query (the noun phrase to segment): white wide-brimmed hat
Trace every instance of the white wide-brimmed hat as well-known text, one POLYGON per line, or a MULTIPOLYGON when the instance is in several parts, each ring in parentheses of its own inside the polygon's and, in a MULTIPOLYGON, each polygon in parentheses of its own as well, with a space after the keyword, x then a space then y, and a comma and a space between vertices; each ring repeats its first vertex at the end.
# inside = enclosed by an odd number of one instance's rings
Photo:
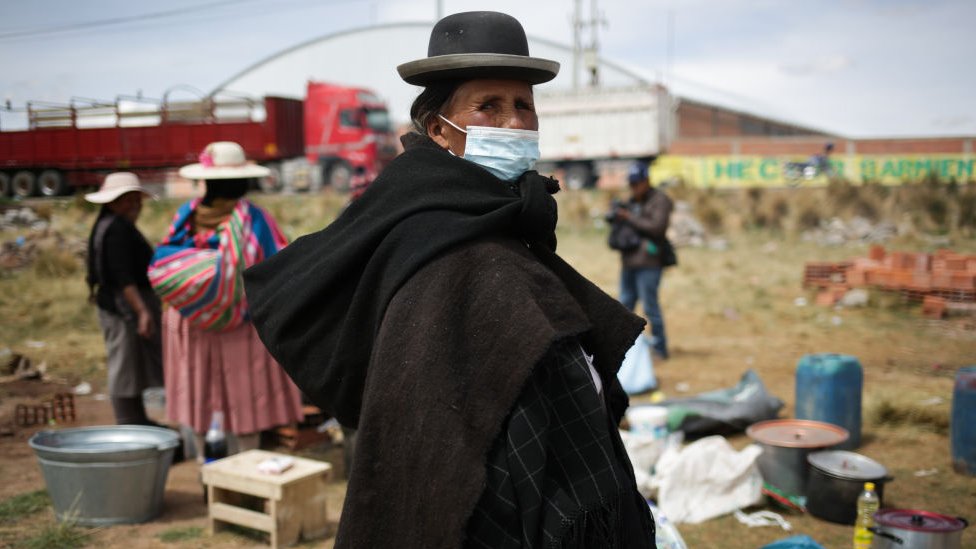
POLYGON ((140 192, 154 199, 157 197, 141 185, 140 181, 136 175, 130 172, 116 172, 108 175, 97 192, 89 193, 84 196, 87 201, 97 204, 106 204, 112 202, 119 197, 129 192, 140 192))
POLYGON ((237 179, 257 178, 264 177, 270 174, 270 169, 247 161, 243 148, 237 142, 221 141, 208 144, 199 157, 199 162, 182 167, 178 172, 181 177, 194 180, 237 179))

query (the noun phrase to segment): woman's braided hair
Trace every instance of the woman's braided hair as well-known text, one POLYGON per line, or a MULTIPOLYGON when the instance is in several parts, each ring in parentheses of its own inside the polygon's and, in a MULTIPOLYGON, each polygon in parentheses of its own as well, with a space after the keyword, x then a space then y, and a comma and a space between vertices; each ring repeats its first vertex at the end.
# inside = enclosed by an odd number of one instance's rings
POLYGON ((427 135, 427 125, 430 120, 442 112, 444 105, 448 103, 455 91, 463 81, 459 80, 447 80, 435 83, 425 88, 414 101, 411 107, 410 114, 413 126, 413 131, 422 135, 427 135))

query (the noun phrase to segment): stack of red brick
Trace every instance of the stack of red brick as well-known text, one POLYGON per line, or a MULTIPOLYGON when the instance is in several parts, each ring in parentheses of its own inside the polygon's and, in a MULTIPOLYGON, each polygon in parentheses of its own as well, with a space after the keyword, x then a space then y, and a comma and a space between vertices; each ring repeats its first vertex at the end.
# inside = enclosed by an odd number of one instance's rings
POLYGON ((903 252, 887 252, 880 244, 870 248, 869 257, 833 263, 821 262, 810 262, 805 265, 803 284, 805 288, 816 288, 820 290, 817 297, 817 303, 823 305, 834 305, 851 288, 870 287, 888 291, 899 292, 910 302, 921 302, 925 316, 941 318, 948 308, 976 308, 976 255, 966 255, 947 250, 940 250, 932 254, 903 252))

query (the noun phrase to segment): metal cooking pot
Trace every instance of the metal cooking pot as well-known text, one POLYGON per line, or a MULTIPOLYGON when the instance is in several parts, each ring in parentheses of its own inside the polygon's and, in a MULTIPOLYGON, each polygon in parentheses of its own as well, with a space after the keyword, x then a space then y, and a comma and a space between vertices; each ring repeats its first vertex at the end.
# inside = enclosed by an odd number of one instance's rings
POLYGON ((764 482, 790 496, 805 496, 809 469, 807 459, 808 453, 834 446, 847 440, 849 435, 847 430, 837 425, 812 420, 781 419, 758 422, 746 429, 747 435, 757 442, 763 451, 756 461, 764 482))
POLYGON ((806 507, 811 515, 833 522, 843 524, 854 524, 857 513, 857 499, 863 488, 865 482, 873 482, 881 504, 883 506, 884 483, 893 480, 883 465, 865 456, 853 452, 836 450, 813 452, 806 457, 810 467, 806 493, 807 499, 806 507))
POLYGON ((872 549, 960 549, 963 530, 968 526, 968 522, 960 517, 954 517, 918 510, 892 509, 882 509, 874 514, 876 527, 870 528, 874 534, 872 549))

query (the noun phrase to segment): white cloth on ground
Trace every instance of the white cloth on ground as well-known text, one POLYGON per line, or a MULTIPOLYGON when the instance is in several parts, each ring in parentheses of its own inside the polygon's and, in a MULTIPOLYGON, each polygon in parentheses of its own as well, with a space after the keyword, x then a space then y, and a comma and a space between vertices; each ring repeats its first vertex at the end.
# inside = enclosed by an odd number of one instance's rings
POLYGON ((652 483, 658 487, 658 505, 674 523, 698 523, 760 503, 763 479, 755 462, 763 450, 754 444, 738 452, 722 436, 708 436, 682 448, 667 447, 656 465, 652 483))

